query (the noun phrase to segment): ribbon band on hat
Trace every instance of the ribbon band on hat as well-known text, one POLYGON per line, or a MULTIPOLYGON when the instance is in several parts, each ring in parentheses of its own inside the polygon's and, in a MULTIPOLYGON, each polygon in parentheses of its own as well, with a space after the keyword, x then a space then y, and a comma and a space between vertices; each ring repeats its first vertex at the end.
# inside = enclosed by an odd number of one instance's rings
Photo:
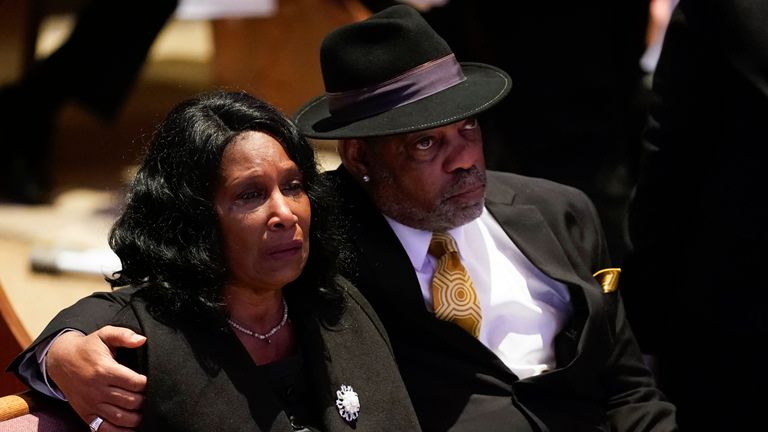
POLYGON ((466 79, 454 54, 450 54, 443 57, 418 66, 396 77, 378 85, 360 89, 334 93, 326 93, 328 101, 329 111, 341 121, 355 120, 384 112, 419 100, 437 93, 462 82, 466 79))

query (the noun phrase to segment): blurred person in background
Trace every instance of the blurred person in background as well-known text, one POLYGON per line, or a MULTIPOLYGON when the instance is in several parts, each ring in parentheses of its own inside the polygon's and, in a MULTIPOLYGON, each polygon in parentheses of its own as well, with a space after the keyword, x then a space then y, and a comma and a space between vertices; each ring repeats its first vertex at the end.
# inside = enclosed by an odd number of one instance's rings
POLYGON ((768 399, 763 392, 768 385, 763 363, 763 347, 768 339, 768 286, 761 272, 768 259, 768 213, 762 201, 766 188, 763 148, 768 139, 768 3, 759 1, 681 0, 675 10, 668 28, 653 83, 656 100, 651 113, 643 168, 629 215, 634 253, 628 257, 622 278, 628 316, 644 352, 655 356, 659 384, 679 409, 679 423, 684 430, 701 431, 752 430, 763 422, 763 411, 768 399))
POLYGON ((179 0, 141 0, 125 2, 114 2, 106 0, 89 0, 79 9, 73 31, 63 45, 46 58, 37 62, 15 83, 0 89, 0 126, 4 132, 0 142, 4 155, 0 160, 0 199, 23 204, 42 204, 51 200, 53 144, 52 140, 58 113, 66 102, 74 101, 103 121, 113 121, 118 115, 136 80, 153 42, 177 7, 179 0))

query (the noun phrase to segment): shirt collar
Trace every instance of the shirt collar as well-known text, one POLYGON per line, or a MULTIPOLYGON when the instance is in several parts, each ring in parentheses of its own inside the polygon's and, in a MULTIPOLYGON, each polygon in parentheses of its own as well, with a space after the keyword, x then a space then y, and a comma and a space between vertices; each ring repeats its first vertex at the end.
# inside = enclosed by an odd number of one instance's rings
MULTIPOLYGON (((428 262, 428 249, 432 236, 432 232, 418 229, 404 225, 385 215, 384 217, 396 235, 406 252, 414 268, 418 270, 422 269, 428 262)), ((464 239, 464 227, 472 223, 476 222, 479 218, 466 224, 450 230, 448 232, 455 240, 461 257, 461 245, 464 239)))

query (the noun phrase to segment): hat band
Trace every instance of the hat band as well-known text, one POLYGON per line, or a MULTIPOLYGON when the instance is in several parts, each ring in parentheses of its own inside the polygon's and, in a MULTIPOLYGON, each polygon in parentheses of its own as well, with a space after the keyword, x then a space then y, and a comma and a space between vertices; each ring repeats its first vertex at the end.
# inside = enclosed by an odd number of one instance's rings
POLYGON ((454 54, 450 54, 446 56, 415 67, 396 77, 376 86, 336 93, 326 93, 330 112, 338 121, 351 121, 381 113, 419 100, 444 90, 461 82, 466 79, 454 54))

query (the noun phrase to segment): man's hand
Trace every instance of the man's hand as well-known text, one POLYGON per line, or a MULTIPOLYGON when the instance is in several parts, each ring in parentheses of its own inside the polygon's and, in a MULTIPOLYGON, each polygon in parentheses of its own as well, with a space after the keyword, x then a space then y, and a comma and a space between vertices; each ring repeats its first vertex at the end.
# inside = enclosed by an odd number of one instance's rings
POLYGON ((106 326, 86 337, 76 332, 67 332, 58 337, 51 346, 46 357, 46 366, 48 375, 68 399, 71 406, 86 423, 90 423, 97 415, 104 420, 98 432, 129 431, 139 426, 141 419, 140 409, 144 399, 143 392, 146 385, 146 377, 116 362, 113 357, 115 348, 137 348, 145 343, 146 338, 128 329, 111 326, 106 326))

